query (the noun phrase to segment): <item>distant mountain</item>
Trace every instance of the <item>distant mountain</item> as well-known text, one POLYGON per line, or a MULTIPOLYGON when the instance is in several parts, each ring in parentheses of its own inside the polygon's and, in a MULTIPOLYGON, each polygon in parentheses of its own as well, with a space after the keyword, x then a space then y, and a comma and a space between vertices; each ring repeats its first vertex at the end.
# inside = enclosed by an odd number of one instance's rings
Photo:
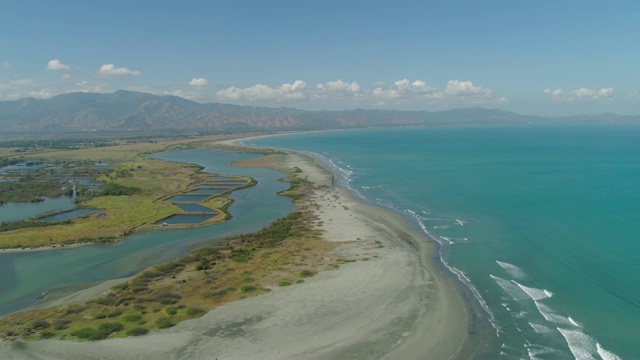
POLYGON ((290 130, 311 130, 390 126, 521 123, 540 123, 553 121, 623 123, 640 122, 640 116, 623 116, 612 114, 551 118, 522 115, 496 109, 468 108, 434 112, 418 111, 371 110, 360 109, 341 111, 307 111, 283 107, 277 108, 242 106, 214 103, 202 104, 174 96, 160 96, 144 93, 120 90, 113 93, 72 93, 59 95, 48 99, 27 98, 14 101, 0 101, 0 133, 56 133, 148 131, 152 132, 195 131, 207 133, 290 130))

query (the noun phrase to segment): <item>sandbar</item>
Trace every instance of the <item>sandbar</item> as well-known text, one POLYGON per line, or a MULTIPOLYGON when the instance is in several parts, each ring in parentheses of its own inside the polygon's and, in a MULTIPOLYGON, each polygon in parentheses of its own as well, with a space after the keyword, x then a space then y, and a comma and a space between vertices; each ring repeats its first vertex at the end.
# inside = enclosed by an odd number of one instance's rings
POLYGON ((317 220, 315 226, 321 231, 325 240, 340 243, 336 250, 346 258, 355 258, 360 260, 341 265, 339 269, 321 272, 302 283, 286 287, 275 286, 266 294, 226 304, 197 319, 182 322, 173 328, 155 331, 142 337, 111 339, 95 342, 79 342, 55 340, 26 341, 0 341, 0 351, 5 359, 241 359, 463 359, 472 356, 474 349, 470 344, 468 311, 452 278, 443 275, 433 262, 433 245, 428 238, 415 230, 399 215, 389 210, 362 202, 334 184, 334 176, 315 159, 303 154, 288 152, 281 165, 287 168, 299 167, 302 176, 314 184, 317 188, 306 198, 317 220))

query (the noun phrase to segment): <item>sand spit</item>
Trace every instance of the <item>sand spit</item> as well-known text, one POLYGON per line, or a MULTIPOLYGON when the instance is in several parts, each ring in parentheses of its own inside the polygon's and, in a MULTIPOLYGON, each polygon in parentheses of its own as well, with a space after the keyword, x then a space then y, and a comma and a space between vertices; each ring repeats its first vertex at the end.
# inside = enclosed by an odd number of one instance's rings
POLYGON ((316 226, 323 230, 326 240, 342 243, 337 250, 346 259, 359 259, 340 266, 339 270, 322 272, 299 285, 275 288, 267 294, 224 305, 201 318, 183 322, 172 328, 137 338, 114 339, 87 343, 52 340, 29 342, 0 341, 0 351, 5 359, 241 359, 435 359, 468 358, 470 349, 465 346, 468 335, 466 310, 451 279, 443 276, 431 263, 432 246, 423 235, 415 231, 399 216, 389 211, 354 200, 349 194, 333 185, 333 176, 309 157, 296 154, 286 156, 287 166, 300 168, 304 177, 321 187, 310 198, 317 219, 316 226))

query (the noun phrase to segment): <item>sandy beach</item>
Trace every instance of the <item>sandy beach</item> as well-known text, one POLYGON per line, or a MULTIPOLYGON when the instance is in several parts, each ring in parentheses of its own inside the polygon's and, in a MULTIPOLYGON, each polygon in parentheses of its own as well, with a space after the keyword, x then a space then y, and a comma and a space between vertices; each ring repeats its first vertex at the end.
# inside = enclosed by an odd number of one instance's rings
MULTIPOLYGON (((183 322, 170 329, 156 331, 138 338, 112 339, 88 343, 54 340, 27 342, 0 341, 0 351, 5 359, 317 359, 467 359, 475 349, 469 343, 467 311, 452 280, 439 272, 432 262, 433 245, 422 234, 415 231, 397 214, 356 200, 347 192, 333 185, 333 174, 305 155, 292 153, 284 157, 284 167, 302 169, 301 175, 319 187, 307 200, 318 220, 315 225, 322 231, 325 240, 340 243, 336 250, 345 258, 359 260, 344 264, 337 270, 321 272, 303 283, 287 287, 274 286, 270 293, 223 305, 198 319, 183 322)), ((72 298, 76 301, 84 298, 81 293, 72 298)), ((88 289, 85 294, 96 294, 95 290, 88 289)))

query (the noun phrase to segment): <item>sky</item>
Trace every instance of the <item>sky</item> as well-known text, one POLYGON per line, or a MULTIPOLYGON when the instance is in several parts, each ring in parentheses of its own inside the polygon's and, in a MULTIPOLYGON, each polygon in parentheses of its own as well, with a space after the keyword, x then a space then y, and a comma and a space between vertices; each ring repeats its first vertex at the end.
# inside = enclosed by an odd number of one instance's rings
POLYGON ((121 89, 179 96, 198 102, 217 102, 256 106, 291 107, 312 110, 335 110, 361 108, 434 111, 477 106, 544 116, 605 113, 640 114, 640 1, 487 0, 355 1, 277 1, 172 1, 0 0, 0 100, 15 100, 26 97, 47 98, 68 92, 111 92, 121 89))

